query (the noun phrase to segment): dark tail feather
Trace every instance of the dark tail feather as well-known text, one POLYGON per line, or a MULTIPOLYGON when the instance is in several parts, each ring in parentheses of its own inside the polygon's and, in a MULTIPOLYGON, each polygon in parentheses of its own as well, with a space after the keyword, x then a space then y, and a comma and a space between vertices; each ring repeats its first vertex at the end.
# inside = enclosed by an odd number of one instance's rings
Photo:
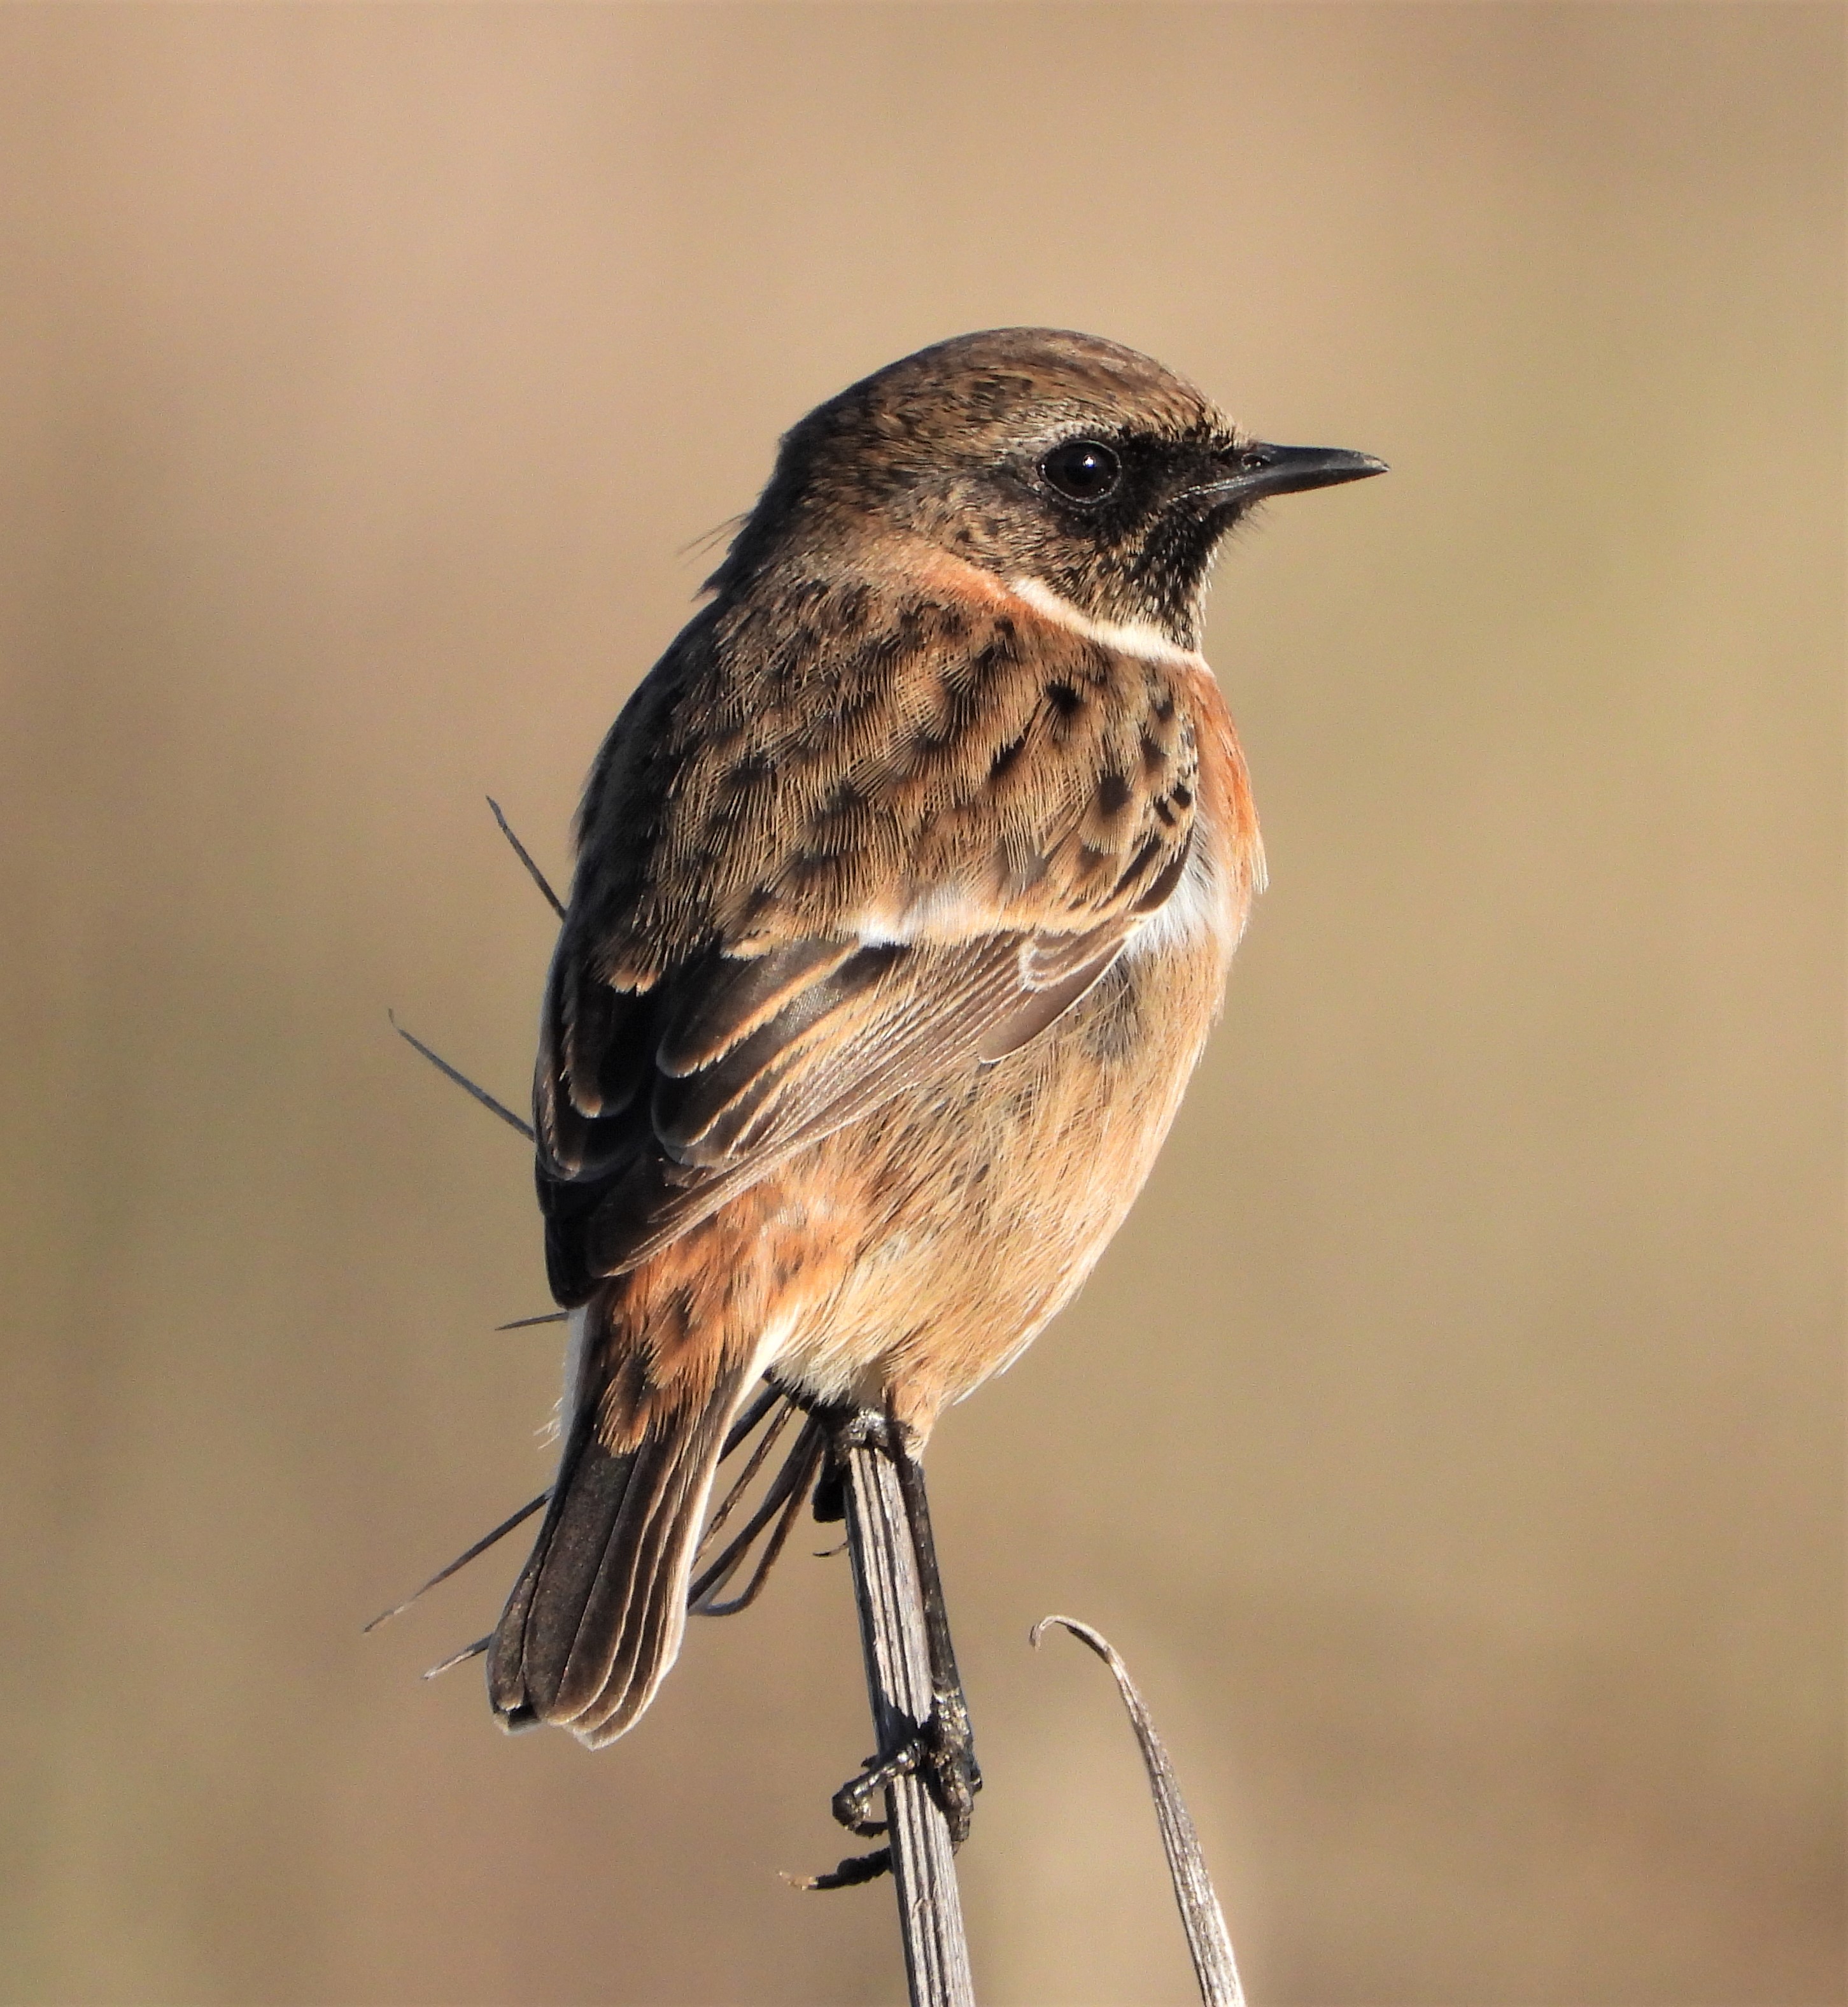
POLYGON ((591 1402, 574 1425, 540 1538, 502 1615, 488 1654, 488 1679, 491 1705, 510 1730, 548 1721, 567 1727, 593 1748, 616 1739, 641 1716, 678 1653, 685 1623, 688 1581, 702 1516, 744 1376, 726 1374, 704 1410, 672 1417, 632 1451, 614 1455, 595 1440, 591 1402))

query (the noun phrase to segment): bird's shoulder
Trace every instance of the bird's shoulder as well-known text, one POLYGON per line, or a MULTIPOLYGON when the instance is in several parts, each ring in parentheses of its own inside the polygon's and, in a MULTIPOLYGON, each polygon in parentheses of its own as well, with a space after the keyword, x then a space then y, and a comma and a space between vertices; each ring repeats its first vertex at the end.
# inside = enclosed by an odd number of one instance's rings
POLYGON ((1192 655, 1069 616, 976 568, 938 553, 910 563, 794 580, 702 610, 636 692, 599 754, 581 813, 572 933, 617 987, 646 986, 676 960, 719 943, 744 954, 819 934, 913 940, 965 935, 973 922, 1026 929, 1081 928, 1149 889, 1187 847, 1204 750, 1216 734, 1192 655))

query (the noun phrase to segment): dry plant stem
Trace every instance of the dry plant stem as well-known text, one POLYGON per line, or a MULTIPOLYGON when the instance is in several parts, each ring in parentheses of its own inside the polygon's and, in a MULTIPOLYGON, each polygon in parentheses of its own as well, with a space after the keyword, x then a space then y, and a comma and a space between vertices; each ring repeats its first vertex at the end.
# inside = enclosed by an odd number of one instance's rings
POLYGON ((549 1502, 551 1494, 549 1487, 425 1581, 414 1593, 383 1612, 362 1627, 364 1633, 370 1633, 415 1604, 428 1590, 449 1579, 463 1568, 485 1552, 549 1502))
POLYGON ((487 797, 488 803, 499 828, 529 875, 561 922, 566 918, 566 908, 541 870, 514 832, 497 802, 491 797, 487 797))
POLYGON ((1076 1636, 1111 1667, 1138 1739, 1150 1784, 1174 1892, 1185 1930, 1204 2007, 1245 2007, 1228 1931, 1208 1872, 1195 1828, 1181 1798, 1170 1759, 1123 1661, 1106 1638, 1089 1626, 1064 1615, 1051 1615, 1035 1626, 1030 1637, 1036 1647, 1047 1626, 1058 1624, 1076 1636))
MULTIPOLYGON (((930 1714, 933 1698, 927 1639, 913 1547, 896 1473, 889 1458, 875 1447, 854 1447, 847 1451, 846 1501, 849 1540, 871 1703, 879 1751, 896 1749, 913 1734, 930 1714)), ((921 1775, 899 1776, 886 1790, 888 1831, 912 2007, 973 2007, 974 2001, 949 1825, 921 1775)))
POLYGON ((535 1141, 534 1128, 451 1064, 421 1040, 396 1023, 395 1014, 388 1011, 388 1021, 396 1032, 448 1079, 460 1088, 530 1143, 535 1141))

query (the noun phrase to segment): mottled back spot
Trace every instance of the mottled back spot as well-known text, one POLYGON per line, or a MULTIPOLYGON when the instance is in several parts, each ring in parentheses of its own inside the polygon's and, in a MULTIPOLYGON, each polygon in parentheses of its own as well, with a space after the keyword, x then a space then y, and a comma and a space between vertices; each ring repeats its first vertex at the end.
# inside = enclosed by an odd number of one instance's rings
POLYGON ((1068 682, 1060 680, 1047 684, 1044 693, 1047 702, 1058 718, 1068 721, 1082 709, 1084 700, 1080 693, 1068 682))
POLYGON ((1128 806, 1132 798, 1132 790, 1128 780, 1120 774, 1113 771, 1106 773, 1100 780, 1097 789, 1097 802, 1101 813, 1108 818, 1119 814, 1128 806))

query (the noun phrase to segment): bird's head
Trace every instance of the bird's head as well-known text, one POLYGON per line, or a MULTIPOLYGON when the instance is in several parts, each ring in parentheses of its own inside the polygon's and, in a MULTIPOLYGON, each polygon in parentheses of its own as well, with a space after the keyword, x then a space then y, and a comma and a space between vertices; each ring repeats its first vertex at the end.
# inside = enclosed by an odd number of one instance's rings
POLYGON ((922 350, 864 379, 812 411, 785 436, 773 478, 711 583, 721 591, 790 560, 877 562, 883 547, 901 564, 921 540, 1012 582, 1033 580, 1097 620, 1151 623, 1182 646, 1197 646, 1202 600, 1213 554, 1227 531, 1258 501, 1277 494, 1343 482, 1385 471, 1383 462, 1358 452, 1273 446, 1249 438, 1186 381, 1138 352, 1095 337, 1054 330, 1009 329, 968 335, 922 350))

